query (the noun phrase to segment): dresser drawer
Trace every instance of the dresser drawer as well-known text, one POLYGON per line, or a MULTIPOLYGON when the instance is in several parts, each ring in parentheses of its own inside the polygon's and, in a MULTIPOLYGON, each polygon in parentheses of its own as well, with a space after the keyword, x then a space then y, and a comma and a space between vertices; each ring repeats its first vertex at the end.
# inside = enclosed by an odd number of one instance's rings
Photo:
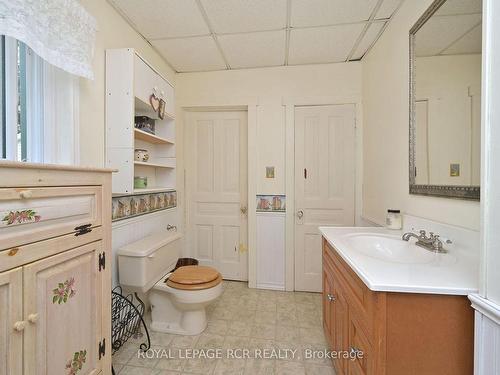
POLYGON ((14 188, 0 189, 0 251, 25 244, 74 232, 82 225, 93 227, 101 225, 102 191, 100 186, 80 187, 14 188))

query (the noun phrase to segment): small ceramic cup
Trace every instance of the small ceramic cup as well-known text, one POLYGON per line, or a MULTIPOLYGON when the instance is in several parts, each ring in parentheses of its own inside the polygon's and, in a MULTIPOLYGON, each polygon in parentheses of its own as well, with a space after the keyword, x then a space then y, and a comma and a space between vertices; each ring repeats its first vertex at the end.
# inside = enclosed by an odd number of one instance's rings
POLYGON ((147 188, 147 177, 140 176, 136 176, 135 178, 134 176, 134 188, 137 189, 147 188))
POLYGON ((147 162, 149 159, 149 154, 148 150, 142 149, 135 149, 135 160, 141 162, 147 162))

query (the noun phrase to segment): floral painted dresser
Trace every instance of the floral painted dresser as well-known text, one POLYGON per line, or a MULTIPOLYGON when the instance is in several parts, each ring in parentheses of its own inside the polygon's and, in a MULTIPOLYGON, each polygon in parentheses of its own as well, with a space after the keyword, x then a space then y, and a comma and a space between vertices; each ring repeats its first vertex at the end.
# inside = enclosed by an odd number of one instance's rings
POLYGON ((110 260, 111 238, 111 170, 56 166, 1 161, 0 166, 0 374, 19 375, 111 375, 111 310, 110 306, 111 296, 110 260))

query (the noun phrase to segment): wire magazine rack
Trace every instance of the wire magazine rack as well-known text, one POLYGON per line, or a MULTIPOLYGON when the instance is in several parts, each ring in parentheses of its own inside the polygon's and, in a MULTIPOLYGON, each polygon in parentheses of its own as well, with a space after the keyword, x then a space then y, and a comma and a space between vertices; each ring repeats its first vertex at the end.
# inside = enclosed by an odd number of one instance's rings
POLYGON ((149 333, 143 317, 145 312, 145 305, 142 300, 138 297, 137 293, 124 295, 121 286, 117 286, 112 291, 112 354, 115 354, 131 337, 135 338, 144 337, 143 328, 146 335, 145 341, 139 345, 140 350, 147 351, 151 346, 151 342, 149 333))

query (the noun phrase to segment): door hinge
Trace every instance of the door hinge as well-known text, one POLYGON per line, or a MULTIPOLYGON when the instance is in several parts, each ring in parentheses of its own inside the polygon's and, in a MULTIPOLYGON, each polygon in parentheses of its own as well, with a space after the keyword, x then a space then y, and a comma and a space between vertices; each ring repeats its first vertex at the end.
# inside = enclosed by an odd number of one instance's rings
POLYGON ((99 271, 100 273, 104 268, 105 270, 105 265, 106 261, 105 257, 106 253, 104 251, 103 253, 99 253, 98 257, 98 261, 99 271))
POLYGON ((99 349, 98 347, 99 353, 98 352, 99 357, 99 360, 101 360, 101 358, 105 356, 106 350, 106 342, 104 338, 100 343, 99 341, 99 349))
POLYGON ((304 179, 307 179, 307 170, 308 169, 304 168, 304 179))
POLYGON ((83 235, 92 231, 91 224, 83 224, 85 225, 78 226, 73 229, 76 231, 75 236, 78 236, 83 235))

